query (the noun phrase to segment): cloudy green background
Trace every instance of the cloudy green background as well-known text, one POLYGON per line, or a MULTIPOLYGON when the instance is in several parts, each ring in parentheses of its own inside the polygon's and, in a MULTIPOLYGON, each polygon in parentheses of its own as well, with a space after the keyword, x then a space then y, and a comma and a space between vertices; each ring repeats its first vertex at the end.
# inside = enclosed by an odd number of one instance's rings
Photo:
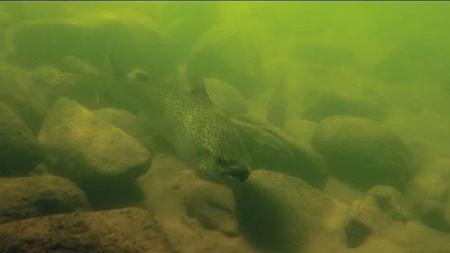
POLYGON ((384 121, 411 142, 419 141, 432 146, 437 153, 446 156, 450 150, 450 32, 449 2, 366 2, 114 2, 32 3, 0 3, 0 60, 30 71, 42 65, 59 66, 66 55, 74 55, 96 66, 101 66, 105 55, 114 55, 124 68, 141 68, 147 71, 156 82, 176 81, 179 66, 187 63, 190 71, 206 77, 218 77, 230 83, 252 102, 252 114, 263 117, 265 103, 284 76, 288 92, 288 113, 290 120, 301 117, 316 120, 328 109, 340 106, 349 111, 362 110, 364 115, 384 121), (305 110, 318 93, 323 96, 320 113, 305 110), (342 98, 351 100, 342 104, 342 98))

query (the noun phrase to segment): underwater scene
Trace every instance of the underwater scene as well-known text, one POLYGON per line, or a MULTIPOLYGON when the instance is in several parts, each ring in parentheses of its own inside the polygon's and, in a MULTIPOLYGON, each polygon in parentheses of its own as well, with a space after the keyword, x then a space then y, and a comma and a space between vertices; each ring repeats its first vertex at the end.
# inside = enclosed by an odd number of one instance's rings
POLYGON ((396 253, 450 253, 450 32, 450 2, 324 1, 198 1, 143 1, 15 2, 0 2, 0 253, 396 253))

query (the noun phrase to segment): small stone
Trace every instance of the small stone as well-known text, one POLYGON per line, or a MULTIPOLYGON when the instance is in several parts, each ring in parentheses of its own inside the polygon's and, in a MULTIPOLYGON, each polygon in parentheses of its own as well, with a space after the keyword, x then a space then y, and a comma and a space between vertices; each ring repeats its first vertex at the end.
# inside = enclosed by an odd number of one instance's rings
POLYGON ((361 245, 373 232, 367 225, 357 220, 352 219, 348 221, 348 223, 345 228, 346 240, 347 246, 350 248, 355 248, 361 245))

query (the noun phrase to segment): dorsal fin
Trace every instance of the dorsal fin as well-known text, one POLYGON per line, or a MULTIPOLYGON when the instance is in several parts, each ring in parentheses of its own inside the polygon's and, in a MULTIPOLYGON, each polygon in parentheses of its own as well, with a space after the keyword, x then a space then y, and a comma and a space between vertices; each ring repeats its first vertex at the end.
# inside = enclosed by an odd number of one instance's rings
POLYGON ((193 75, 190 79, 188 90, 189 94, 198 99, 209 104, 213 104, 210 99, 204 83, 204 79, 202 78, 198 75, 193 75))

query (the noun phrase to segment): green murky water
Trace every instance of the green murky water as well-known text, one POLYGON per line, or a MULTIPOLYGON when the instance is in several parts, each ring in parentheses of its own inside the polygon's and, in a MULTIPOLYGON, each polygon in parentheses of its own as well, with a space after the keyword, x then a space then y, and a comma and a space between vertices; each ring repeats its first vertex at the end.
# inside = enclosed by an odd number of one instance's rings
MULTIPOLYGON (((175 252, 450 252, 450 33, 450 2, 405 2, 207 2, 86 2, 75 2, 2 2, 0 6, 0 173, 0 187, 7 187, 11 178, 51 174, 70 180, 79 188, 88 207, 80 208, 87 212, 136 206, 151 211, 175 252), (171 191, 180 189, 181 197, 171 191)), ((12 188, 5 188, 0 196, 0 216, 12 224, 22 219, 78 211, 78 205, 48 192, 37 193, 27 185, 23 185, 34 197, 8 195, 12 188), (11 206, 22 206, 32 211, 19 215, 11 206), (17 204, 13 201, 34 198, 40 200, 17 204)), ((110 252, 151 252, 130 247, 110 252)), ((0 238, 0 253, 12 249, 0 238)), ((73 247, 74 252, 87 252, 82 243, 73 247)), ((38 251, 55 252, 40 244, 38 251)), ((106 250, 100 244, 87 251, 106 250)), ((24 246, 19 252, 34 252, 24 246)))

